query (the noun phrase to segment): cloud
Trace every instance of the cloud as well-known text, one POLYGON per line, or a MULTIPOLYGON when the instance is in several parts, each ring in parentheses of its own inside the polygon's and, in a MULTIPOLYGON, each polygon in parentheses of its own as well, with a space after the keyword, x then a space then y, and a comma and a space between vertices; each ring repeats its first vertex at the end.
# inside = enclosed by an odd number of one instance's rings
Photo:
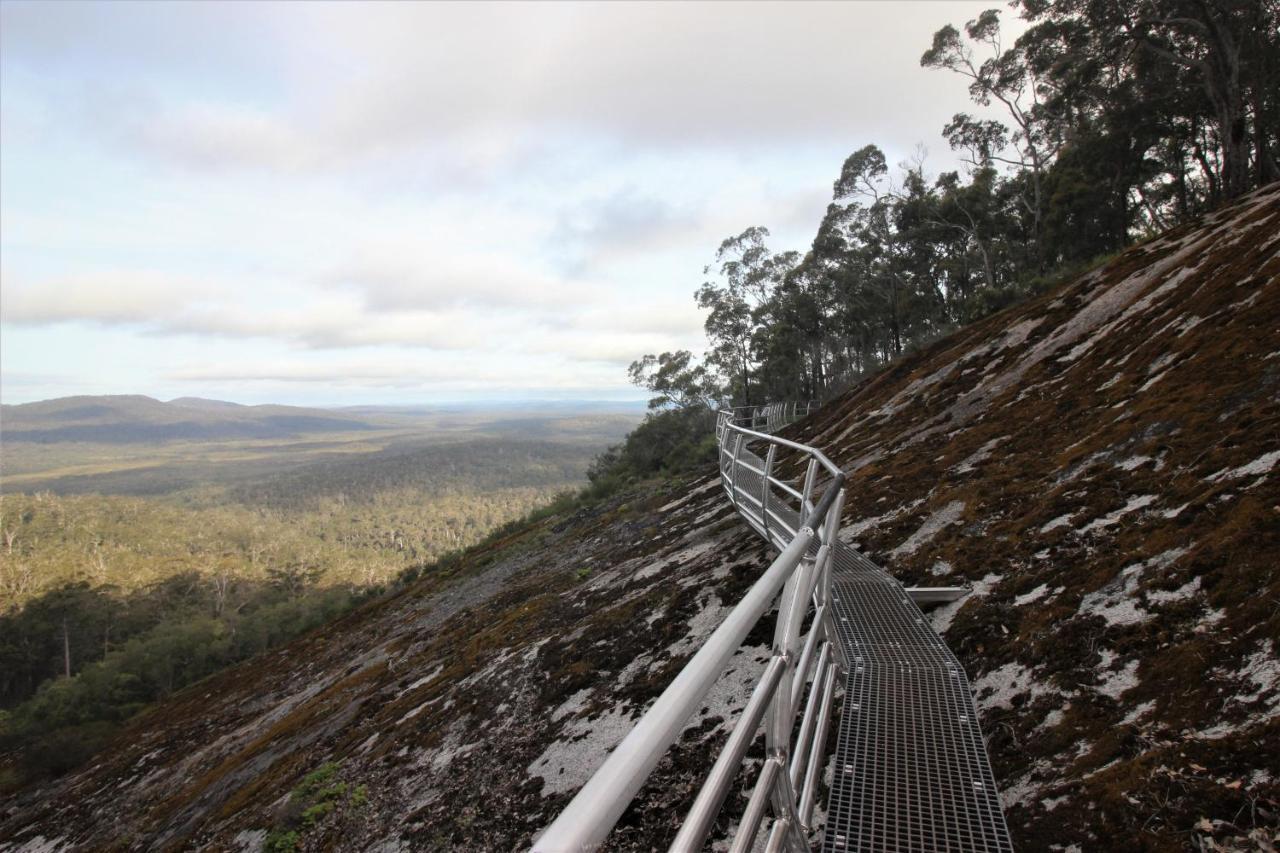
MULTIPOLYGON (((77 6, 41 13, 23 5, 6 12, 6 48, 18 65, 35 68, 75 55, 78 62, 120 70, 105 78, 145 93, 133 114, 120 110, 96 114, 96 122, 118 121, 133 130, 122 136, 141 150, 193 168, 330 169, 407 155, 440 180, 497 175, 555 158, 594 139, 604 156, 631 156, 641 149, 748 148, 824 141, 850 148, 871 140, 889 148, 906 148, 921 137, 924 116, 932 136, 964 99, 963 86, 917 64, 935 29, 976 15, 983 4, 916 3, 835 4, 741 3, 507 5, 429 4, 237 6, 234 11, 187 5, 167 9, 77 6), (254 94, 248 105, 219 90, 175 98, 151 82, 172 75, 199 76, 225 64, 230 53, 244 65, 229 82, 254 94)), ((1021 29, 1013 15, 1004 15, 1011 32, 1021 29)))
POLYGON ((148 270, 115 270, 86 272, 35 283, 21 280, 8 271, 0 275, 0 317, 4 322, 19 325, 39 325, 70 321, 90 321, 108 325, 146 325, 158 317, 180 312, 218 291, 216 284, 203 279, 148 270))
POLYGON ((690 339, 701 340, 703 333, 703 315, 690 294, 689 300, 676 302, 666 299, 646 300, 639 304, 620 304, 596 307, 549 320, 545 325, 552 330, 599 331, 643 336, 650 339, 650 350, 654 340, 673 339, 684 341, 684 347, 690 339))
POLYGON ((555 360, 539 359, 534 363, 514 363, 485 362, 470 364, 460 371, 456 365, 394 362, 383 360, 324 362, 282 360, 268 364, 235 362, 212 365, 189 365, 170 370, 162 376, 163 381, 232 387, 247 384, 273 386, 324 386, 340 388, 422 389, 453 391, 473 391, 489 389, 560 390, 617 386, 613 368, 584 371, 579 365, 567 365, 555 360))
POLYGON ((203 311, 184 311, 173 317, 158 319, 148 330, 157 335, 193 335, 228 338, 254 338, 278 341, 298 347, 319 350, 345 349, 378 346, 394 346, 440 350, 464 350, 482 347, 486 343, 481 326, 474 315, 456 312, 403 311, 390 314, 369 313, 355 304, 338 301, 306 303, 300 299, 297 307, 251 310, 230 305, 203 311))
POLYGON ((720 240, 753 225, 769 226, 773 250, 805 247, 822 214, 842 155, 876 141, 894 161, 968 102, 962 81, 917 66, 934 29, 975 16, 987 3, 379 4, 236 4, 24 3, 0 2, 0 85, 4 99, 0 319, 6 325, 5 368, 12 373, 91 374, 102 386, 141 391, 182 352, 189 381, 211 389, 216 368, 267 393, 277 386, 413 382, 486 382, 491 387, 625 387, 624 365, 645 353, 703 346, 702 317, 691 297, 720 240))
POLYGON ((559 308, 590 298, 594 288, 585 283, 564 280, 539 270, 530 262, 496 254, 456 253, 443 246, 425 246, 420 242, 415 245, 382 245, 364 248, 358 257, 323 277, 327 283, 359 294, 370 309, 376 311, 395 311, 407 309, 441 309, 462 306, 478 306, 486 308, 559 308))
POLYGON ((75 275, 36 282, 21 282, 6 274, 0 293, 0 320, 14 327, 35 327, 74 323, 133 329, 152 336, 193 335, 232 339, 269 339, 313 350, 392 345, 447 350, 467 349, 485 345, 484 328, 475 312, 414 310, 372 311, 351 296, 267 283, 247 292, 243 282, 196 279, 150 270, 75 275))
MULTIPOLYGON (((760 141, 793 141, 818 135, 844 139, 852 131, 914 129, 915 117, 903 115, 903 94, 941 76, 917 65, 934 31, 949 22, 975 16, 980 6, 937 3, 796 4, 792 3, 506 5, 498 15, 493 7, 392 5, 361 14, 358 24, 340 8, 325 9, 308 35, 365 59, 370 70, 336 93, 333 116, 341 139, 354 148, 441 135, 460 128, 519 138, 521 131, 550 124, 575 134, 594 133, 632 145, 748 145, 760 141)), ((912 104, 953 102, 951 93, 912 91, 912 104)))
MULTIPOLYGON (((459 373, 444 368, 398 367, 389 364, 363 363, 318 364, 311 362, 284 361, 265 365, 232 364, 186 367, 166 373, 163 377, 167 381, 213 383, 268 382, 395 387, 411 387, 459 381, 459 373)), ((506 378, 495 372, 481 372, 468 375, 467 383, 481 383, 506 378)))
POLYGON ((568 267, 571 274, 578 275, 597 271, 604 265, 686 242, 692 232, 697 233, 702 211, 678 206, 628 186, 607 196, 593 198, 560 211, 550 240, 562 254, 572 259, 568 267))
POLYGON ((152 337, 193 336, 229 340, 257 339, 320 352, 383 347, 450 352, 483 352, 517 360, 524 354, 555 354, 570 362, 605 362, 624 365, 646 351, 685 347, 700 337, 700 319, 692 306, 648 300, 635 304, 608 289, 524 271, 512 262, 497 260, 475 265, 467 260, 442 259, 440 267, 426 272, 409 265, 394 275, 333 275, 320 284, 195 280, 151 270, 68 276, 31 283, 5 276, 0 317, 11 327, 41 327, 70 323, 131 330, 152 337))
POLYGON ((124 141, 146 152, 163 155, 192 168, 218 170, 263 167, 276 171, 301 171, 322 166, 331 159, 331 154, 302 135, 302 130, 276 114, 231 104, 194 103, 139 119, 125 130, 124 141))
POLYGON ((16 372, 8 371, 3 374, 3 387, 6 392, 17 390, 22 394, 26 393, 28 389, 37 389, 46 388, 52 385, 65 388, 90 388, 93 383, 86 377, 65 373, 29 372, 16 372))

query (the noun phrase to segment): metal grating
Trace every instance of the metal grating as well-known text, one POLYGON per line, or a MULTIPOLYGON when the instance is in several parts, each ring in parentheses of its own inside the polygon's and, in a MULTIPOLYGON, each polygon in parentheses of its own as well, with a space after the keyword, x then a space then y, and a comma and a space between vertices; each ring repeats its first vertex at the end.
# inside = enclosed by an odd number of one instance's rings
POLYGON ((861 570, 855 580, 843 569, 833 576, 833 600, 838 628, 849 662, 824 841, 824 851, 1012 851, 967 678, 962 667, 895 580, 878 569, 879 579, 861 570))
MULTIPOLYGON (((832 581, 836 628, 848 667, 823 843, 825 853, 969 851, 1013 851, 965 671, 899 582, 854 548, 840 543, 835 546, 832 581)), ((763 459, 743 448, 737 483, 760 495, 762 477, 750 468, 763 469, 763 459)), ((784 495, 770 489, 770 510, 794 528, 798 515, 784 495)))

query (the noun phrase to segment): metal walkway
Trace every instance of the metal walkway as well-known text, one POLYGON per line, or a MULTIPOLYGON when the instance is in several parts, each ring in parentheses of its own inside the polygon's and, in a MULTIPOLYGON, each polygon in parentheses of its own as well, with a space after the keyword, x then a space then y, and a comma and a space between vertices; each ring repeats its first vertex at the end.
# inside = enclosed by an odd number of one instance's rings
MULTIPOLYGON (((822 849, 828 853, 914 851, 1013 851, 965 671, 900 583, 850 545, 833 542, 832 595, 834 622, 847 672, 822 849)), ((744 447, 739 480, 745 491, 762 491, 764 479, 751 468, 764 469, 764 460, 744 447)), ((780 503, 772 507, 789 525, 798 526, 798 512, 780 503)))
POLYGON ((846 493, 844 472, 820 450, 770 434, 814 408, 808 403, 720 411, 716 419, 721 486, 740 516, 780 553, 533 846, 536 853, 579 853, 598 849, 665 753, 678 738, 755 625, 776 613, 771 655, 669 849, 675 853, 702 851, 742 771, 756 779, 740 820, 729 831, 729 853, 752 853, 762 845, 766 853, 810 853, 818 843, 825 852, 1012 851, 967 678, 961 666, 930 626, 912 598, 964 592, 956 589, 909 590, 837 536, 846 493), (833 771, 825 823, 814 816, 823 769, 833 771), (839 682, 844 689, 835 753, 825 749, 839 682), (743 763, 763 728, 766 758, 758 766, 743 763))

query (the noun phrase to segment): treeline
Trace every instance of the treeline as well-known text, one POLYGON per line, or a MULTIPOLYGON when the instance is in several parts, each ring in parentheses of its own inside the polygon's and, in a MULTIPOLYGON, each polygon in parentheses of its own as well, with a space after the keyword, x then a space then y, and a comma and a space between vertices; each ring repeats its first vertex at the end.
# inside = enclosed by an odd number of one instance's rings
POLYGON ((470 491, 457 483, 426 491, 407 487, 370 494, 348 492, 283 500, 281 504, 249 505, 229 500, 218 490, 165 499, 102 495, 57 496, 48 493, 0 495, 0 620, 44 594, 68 584, 86 583, 132 593, 184 573, 197 574, 211 591, 224 588, 231 579, 266 581, 270 572, 292 565, 308 566, 320 585, 376 586, 386 582, 412 563, 428 561, 477 542, 493 528, 518 518, 581 482, 582 475, 569 479, 549 478, 545 484, 470 491))
POLYGON ((42 595, 21 610, 0 619, 0 751, 0 791, 73 768, 106 744, 122 722, 149 704, 228 665, 265 651, 341 614, 373 592, 345 586, 318 587, 308 568, 294 565, 271 571, 264 582, 233 578, 224 589, 211 589, 204 576, 184 572, 131 594, 86 583, 70 584, 42 595), (60 677, 47 677, 51 669, 60 677))
POLYGON ((1145 0, 1135 3, 1023 0, 1019 11, 1032 26, 1011 45, 1002 40, 998 10, 989 10, 962 28, 941 28, 921 58, 922 65, 954 73, 966 82, 973 102, 1001 119, 957 112, 942 130, 965 167, 931 177, 922 154, 894 169, 874 144, 849 155, 834 183, 833 197, 808 252, 771 252, 766 228, 752 227, 722 243, 695 298, 708 313, 706 364, 717 381, 710 393, 739 404, 823 396, 835 384, 865 373, 919 344, 1006 306, 1127 245, 1172 227, 1280 176, 1280 4, 1236 1, 1145 0))
POLYGON ((73 768, 104 745, 126 718, 169 693, 292 638, 343 613, 366 598, 413 581, 435 565, 531 513, 581 483, 591 450, 558 443, 484 440, 374 454, 305 466, 230 489, 213 486, 160 499, 112 495, 13 494, 0 496, 0 791, 73 768))
POLYGON ((437 443, 410 449, 395 448, 376 453, 310 463, 295 470, 275 474, 233 487, 229 499, 250 506, 286 511, 314 510, 326 502, 367 503, 389 494, 413 490, 425 495, 484 495, 510 488, 549 487, 560 489, 581 479, 591 453, 578 444, 553 441, 469 438, 463 441, 437 443))
POLYGON ((328 497, 303 509, 249 506, 201 496, 189 507, 172 501, 116 496, 5 495, 0 500, 0 693, 0 791, 73 768, 102 747, 122 722, 145 706, 224 667, 281 644, 349 610, 363 600, 416 579, 436 563, 545 506, 578 480, 539 486, 511 487, 487 493, 449 489, 428 493, 408 487, 349 497, 328 497))
POLYGON ((1280 4, 1255 0, 1142 0, 1132 3, 1100 3, 1087 0, 1023 0, 1015 4, 1030 27, 1010 45, 1001 35, 999 10, 989 10, 960 28, 948 24, 936 32, 920 63, 961 77, 981 115, 958 111, 942 129, 963 168, 931 176, 923 152, 893 169, 878 146, 868 144, 848 156, 834 182, 832 199, 807 252, 772 252, 766 227, 752 227, 722 242, 695 297, 706 313, 707 350, 700 359, 686 351, 646 356, 631 365, 631 379, 654 394, 647 422, 591 469, 600 485, 705 462, 711 419, 688 411, 828 396, 915 347, 1050 287, 1139 240, 1168 229, 1280 176, 1280 4))

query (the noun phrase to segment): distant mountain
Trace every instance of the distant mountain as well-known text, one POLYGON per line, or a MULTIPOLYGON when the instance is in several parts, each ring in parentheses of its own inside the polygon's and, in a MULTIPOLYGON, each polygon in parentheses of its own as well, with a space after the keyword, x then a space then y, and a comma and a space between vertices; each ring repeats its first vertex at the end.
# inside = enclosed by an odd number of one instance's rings
POLYGON ((251 408, 243 404, 197 397, 181 397, 168 401, 167 405, 207 411, 241 411, 251 408))
POLYGON ((85 442, 120 444, 180 440, 210 440, 280 438, 312 432, 344 432, 379 428, 374 424, 348 413, 279 405, 248 406, 229 402, 186 397, 167 402, 140 395, 72 396, 25 404, 0 406, 0 435, 6 442, 23 441, 40 443, 85 442))
POLYGON ((647 402, 643 400, 483 400, 414 405, 381 405, 373 404, 342 407, 335 410, 350 414, 379 415, 405 415, 412 416, 448 413, 480 413, 513 412, 544 414, 600 414, 605 413, 642 414, 647 411, 647 402))

